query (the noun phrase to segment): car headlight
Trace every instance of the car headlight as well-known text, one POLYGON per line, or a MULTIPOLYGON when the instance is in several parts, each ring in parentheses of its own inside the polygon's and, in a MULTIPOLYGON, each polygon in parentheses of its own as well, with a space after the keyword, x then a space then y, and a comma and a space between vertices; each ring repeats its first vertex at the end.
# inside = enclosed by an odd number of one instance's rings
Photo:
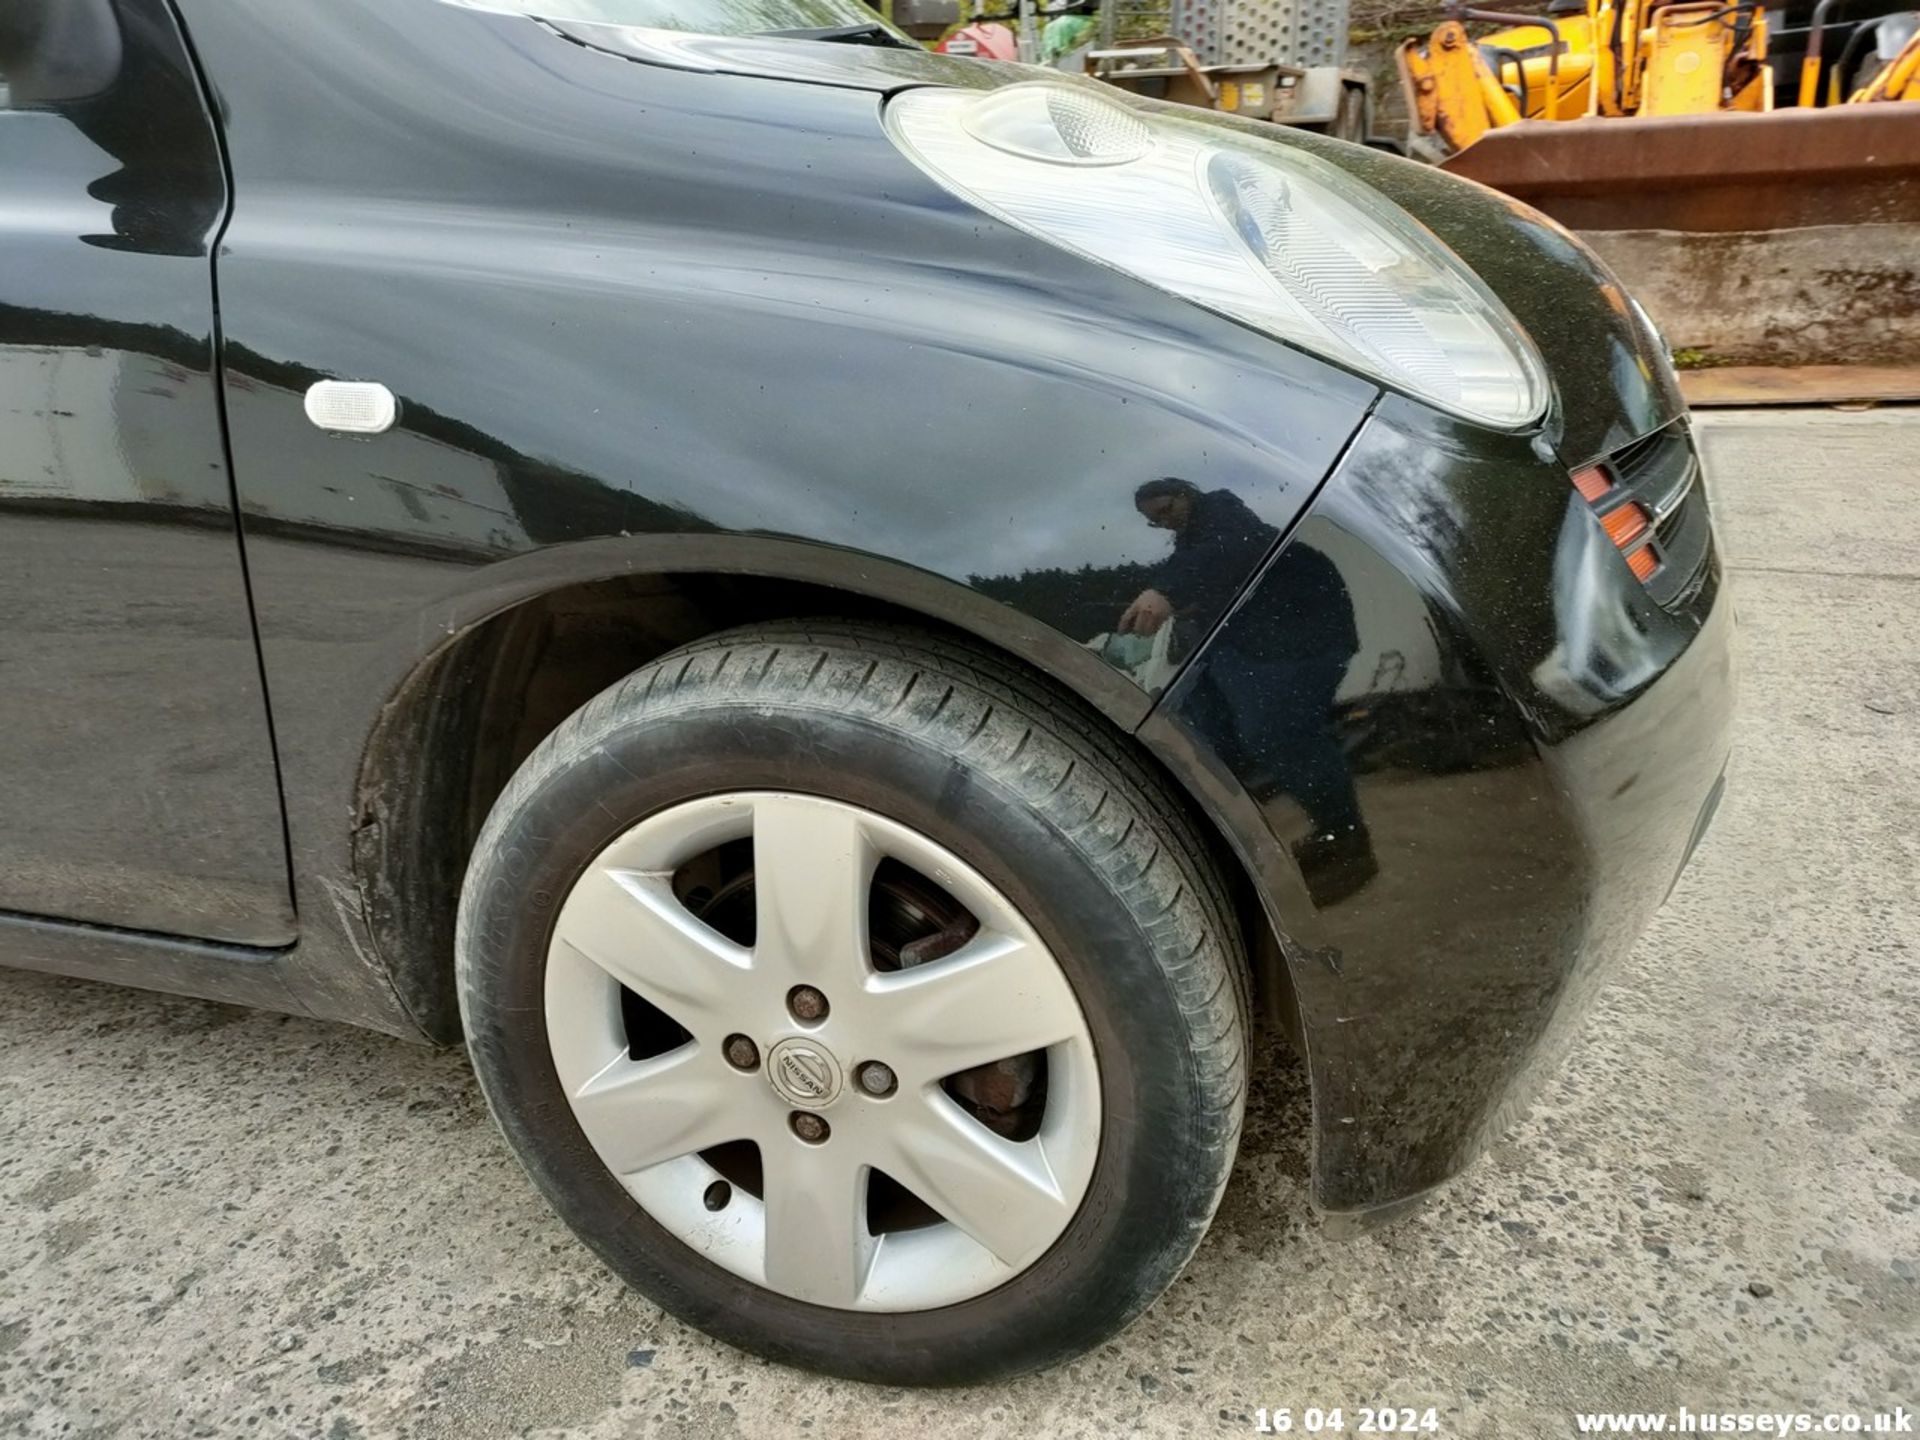
POLYGON ((888 132, 904 153, 946 188, 1024 231, 1333 360, 1462 417, 1503 428, 1520 427, 1540 415, 1546 392, 1541 366, 1525 334, 1494 296, 1440 240, 1372 188, 1298 147, 1250 140, 1223 128, 1138 110, 1078 86, 1040 80, 986 92, 920 88, 897 95, 885 110, 888 132))

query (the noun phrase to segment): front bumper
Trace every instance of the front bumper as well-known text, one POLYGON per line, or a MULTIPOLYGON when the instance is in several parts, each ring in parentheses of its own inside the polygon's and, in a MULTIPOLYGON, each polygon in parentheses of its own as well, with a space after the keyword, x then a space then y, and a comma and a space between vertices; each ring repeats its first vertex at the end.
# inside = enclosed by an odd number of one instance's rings
POLYGON ((1355 1218, 1393 1214, 1464 1167, 1512 1118, 1684 866, 1718 796, 1731 721, 1730 614, 1700 492, 1704 550, 1687 586, 1654 595, 1631 574, 1559 462, 1526 437, 1489 437, 1389 397, 1377 410, 1300 525, 1141 732, 1214 810, 1254 877, 1285 950, 1285 986, 1313 1082, 1315 1204, 1355 1218))

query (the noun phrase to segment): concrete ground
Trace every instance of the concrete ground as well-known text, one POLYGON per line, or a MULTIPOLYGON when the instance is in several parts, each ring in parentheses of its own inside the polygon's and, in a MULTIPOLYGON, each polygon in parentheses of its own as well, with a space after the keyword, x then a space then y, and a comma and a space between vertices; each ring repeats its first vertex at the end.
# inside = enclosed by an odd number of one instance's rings
POLYGON ((93 985, 0 971, 0 1435, 421 1436, 702 1434, 1249 1434, 1257 1406, 1364 1405, 1436 1406, 1443 1435, 1527 1439, 1568 1434, 1579 1409, 1846 1409, 1920 1405, 1920 831, 1920 491, 1920 412, 1797 412, 1702 417, 1744 631, 1744 716, 1728 798, 1712 836, 1531 1117, 1428 1213, 1373 1239, 1336 1243, 1315 1230, 1302 1193, 1301 1078, 1285 1061, 1262 1074, 1238 1171, 1214 1231, 1183 1280, 1120 1339, 1069 1367, 986 1390, 924 1394, 812 1379, 725 1350, 628 1295, 548 1213, 495 1137, 462 1060, 357 1031, 93 985))

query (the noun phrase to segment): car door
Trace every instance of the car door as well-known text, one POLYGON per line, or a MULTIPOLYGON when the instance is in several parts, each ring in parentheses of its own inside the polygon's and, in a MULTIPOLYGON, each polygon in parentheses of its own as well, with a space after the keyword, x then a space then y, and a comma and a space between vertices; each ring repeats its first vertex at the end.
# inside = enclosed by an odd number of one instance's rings
POLYGON ((227 471, 216 381, 211 249, 227 208, 219 141, 167 0, 6 0, 0 7, 0 911, 261 945, 289 943, 294 923, 275 763, 227 471))

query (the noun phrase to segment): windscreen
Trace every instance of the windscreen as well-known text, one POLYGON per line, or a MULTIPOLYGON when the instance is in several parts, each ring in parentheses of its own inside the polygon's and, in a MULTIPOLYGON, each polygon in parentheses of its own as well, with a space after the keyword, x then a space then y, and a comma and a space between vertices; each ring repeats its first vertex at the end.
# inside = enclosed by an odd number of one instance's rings
POLYGON ((876 25, 891 30, 875 9, 859 0, 450 0, 473 8, 524 14, 548 20, 610 24, 734 36, 782 31, 876 25))

